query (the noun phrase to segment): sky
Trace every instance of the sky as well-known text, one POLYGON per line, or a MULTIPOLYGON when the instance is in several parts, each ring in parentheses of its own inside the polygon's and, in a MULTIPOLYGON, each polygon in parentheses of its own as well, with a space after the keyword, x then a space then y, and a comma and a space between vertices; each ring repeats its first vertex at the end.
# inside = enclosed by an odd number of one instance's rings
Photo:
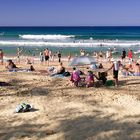
POLYGON ((140 0, 0 0, 0 26, 140 26, 140 0))

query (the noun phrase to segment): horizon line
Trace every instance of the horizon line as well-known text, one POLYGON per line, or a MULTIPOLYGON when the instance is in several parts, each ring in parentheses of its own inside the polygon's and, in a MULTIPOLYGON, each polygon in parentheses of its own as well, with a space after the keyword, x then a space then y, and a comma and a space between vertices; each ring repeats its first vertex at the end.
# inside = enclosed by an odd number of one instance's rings
POLYGON ((1 27, 140 27, 140 25, 106 25, 98 26, 94 26, 90 25, 92 26, 85 25, 81 25, 77 26, 78 25, 74 26, 76 25, 68 26, 67 25, 61 26, 63 25, 59 26, 60 25, 56 26, 58 25, 54 26, 44 26, 38 25, 40 26, 36 26, 32 25, 34 26, 28 25, 30 26, 24 25, 26 26, 20 25, 14 26, 16 25, 12 26, 2 26, 4 25, 0 26, 1 27))

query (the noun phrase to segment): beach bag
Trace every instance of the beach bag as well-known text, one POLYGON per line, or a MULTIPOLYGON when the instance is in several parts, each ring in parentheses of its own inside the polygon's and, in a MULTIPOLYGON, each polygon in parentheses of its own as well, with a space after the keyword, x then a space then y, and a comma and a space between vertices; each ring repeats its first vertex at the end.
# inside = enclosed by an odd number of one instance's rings
POLYGON ((71 75, 70 72, 67 71, 63 73, 63 76, 67 77, 71 75))
POLYGON ((23 103, 19 105, 18 105, 15 112, 17 113, 24 112, 29 112, 31 109, 31 105, 29 104, 23 103))
POLYGON ((107 82, 106 80, 105 86, 115 86, 115 84, 113 80, 108 80, 107 82))
POLYGON ((80 75, 84 75, 84 72, 80 71, 79 72, 80 75))

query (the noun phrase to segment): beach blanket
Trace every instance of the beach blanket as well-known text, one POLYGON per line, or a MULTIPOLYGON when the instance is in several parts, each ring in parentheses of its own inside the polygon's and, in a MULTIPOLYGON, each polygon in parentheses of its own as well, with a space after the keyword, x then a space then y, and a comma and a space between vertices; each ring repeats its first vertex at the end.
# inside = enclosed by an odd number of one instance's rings
POLYGON ((29 69, 11 69, 13 70, 9 70, 9 72, 31 72, 31 70, 29 69))
POLYGON ((58 78, 62 78, 66 77, 62 74, 53 74, 55 75, 51 75, 51 77, 58 78))

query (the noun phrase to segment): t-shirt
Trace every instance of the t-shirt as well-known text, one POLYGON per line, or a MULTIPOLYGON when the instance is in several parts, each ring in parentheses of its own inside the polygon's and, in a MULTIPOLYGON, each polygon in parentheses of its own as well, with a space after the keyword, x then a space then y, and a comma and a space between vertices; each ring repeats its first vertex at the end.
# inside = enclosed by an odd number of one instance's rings
POLYGON ((119 69, 119 65, 118 61, 115 61, 114 64, 114 69, 112 70, 118 71, 119 69))

